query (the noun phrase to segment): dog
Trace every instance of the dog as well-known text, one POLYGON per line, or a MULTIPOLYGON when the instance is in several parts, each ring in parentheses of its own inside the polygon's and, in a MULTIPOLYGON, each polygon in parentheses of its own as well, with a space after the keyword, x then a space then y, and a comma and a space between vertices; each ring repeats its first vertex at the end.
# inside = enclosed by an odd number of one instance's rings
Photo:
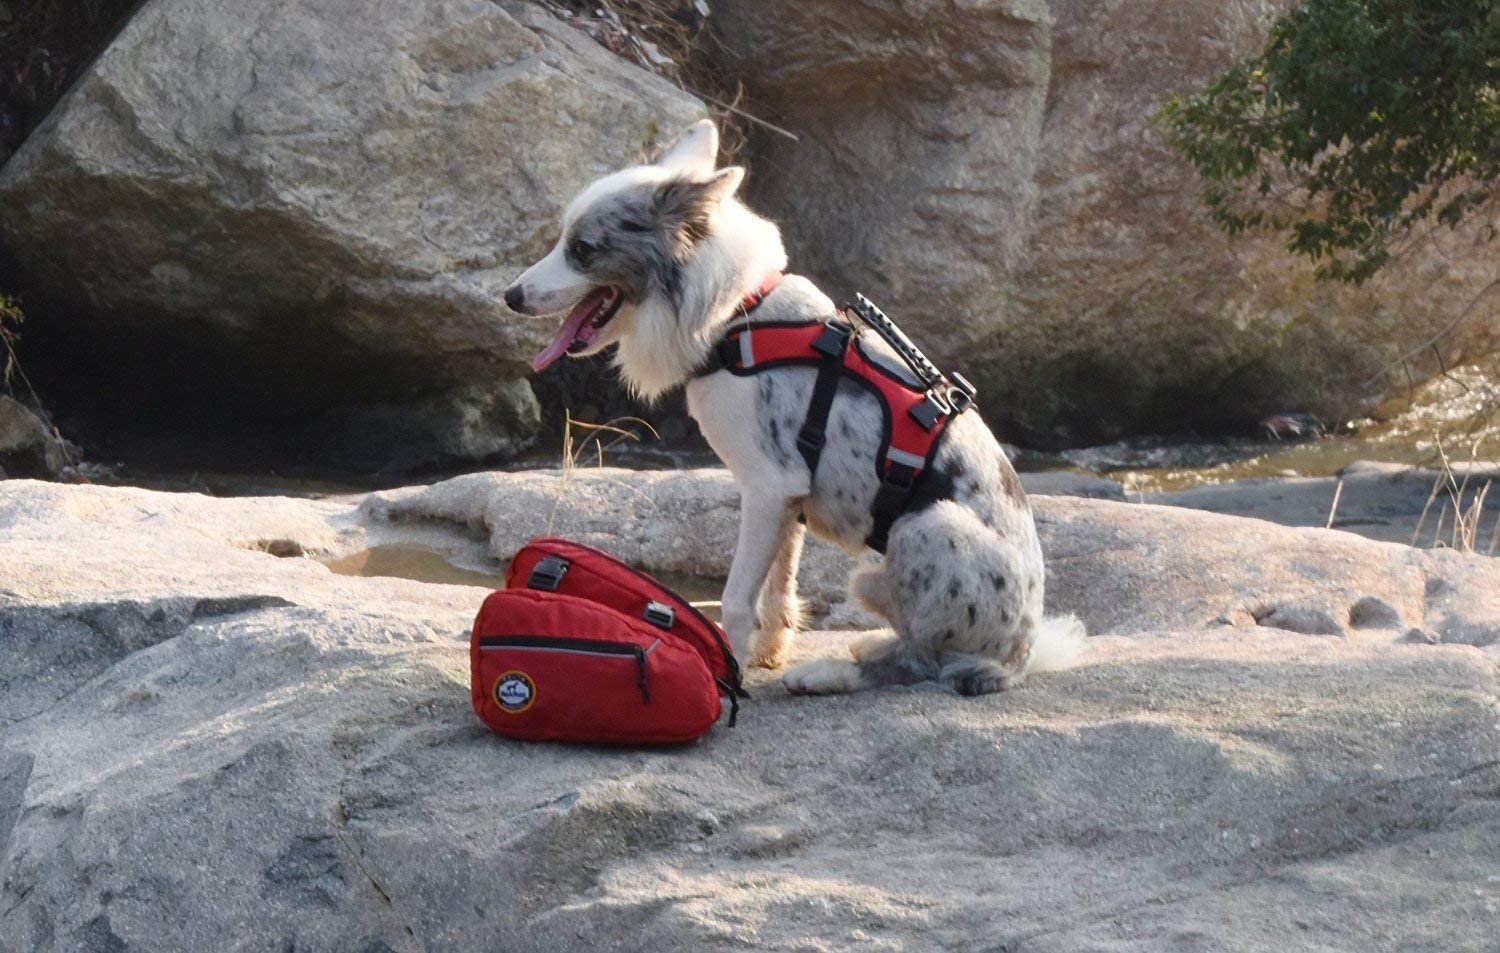
MULTIPOLYGON (((735 197, 746 172, 740 167, 717 168, 718 132, 710 120, 690 127, 653 162, 607 175, 588 186, 567 206, 556 246, 505 290, 504 301, 516 313, 536 317, 566 312, 557 336, 532 362, 538 372, 565 355, 579 358, 615 347, 614 363, 628 388, 646 402, 684 386, 687 409, 741 488, 741 511, 737 545, 723 595, 723 625, 738 660, 766 668, 781 667, 801 620, 795 580, 806 529, 857 555, 865 553, 879 479, 872 464, 885 410, 875 395, 842 381, 829 411, 824 450, 812 474, 795 443, 817 372, 811 367, 778 367, 748 376, 701 372, 712 349, 735 322, 825 321, 837 310, 831 300, 805 277, 787 274, 748 314, 741 302, 788 263, 778 227, 735 197)), ((904 514, 892 524, 884 558, 862 563, 849 580, 854 599, 892 627, 854 642, 849 659, 821 658, 789 669, 782 682, 795 693, 834 693, 938 679, 964 695, 978 695, 1014 687, 1030 672, 1063 666, 1082 643, 1083 629, 1074 618, 1043 618, 1044 566, 1031 508, 1009 461, 977 410, 954 416, 931 466, 952 487, 948 497, 904 514)), ((896 358, 879 339, 861 345, 896 358)))

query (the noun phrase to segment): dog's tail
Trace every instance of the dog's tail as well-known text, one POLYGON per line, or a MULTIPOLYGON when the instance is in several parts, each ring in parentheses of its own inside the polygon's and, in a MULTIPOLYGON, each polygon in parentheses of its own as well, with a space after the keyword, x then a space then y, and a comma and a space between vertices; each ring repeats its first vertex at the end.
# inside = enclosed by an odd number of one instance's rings
POLYGON ((1072 614, 1044 618, 1037 627, 1031 649, 1023 671, 1028 674, 1063 670, 1073 664, 1084 650, 1087 636, 1083 623, 1072 614))

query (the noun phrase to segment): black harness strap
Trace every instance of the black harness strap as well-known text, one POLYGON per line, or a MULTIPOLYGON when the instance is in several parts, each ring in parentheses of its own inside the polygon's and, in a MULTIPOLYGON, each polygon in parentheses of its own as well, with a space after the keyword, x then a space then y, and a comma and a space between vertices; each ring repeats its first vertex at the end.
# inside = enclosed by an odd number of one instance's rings
POLYGON ((831 319, 813 346, 822 355, 803 425, 797 437, 797 446, 803 457, 809 470, 810 485, 815 476, 817 468, 826 440, 826 428, 829 415, 843 372, 844 356, 852 334, 852 326, 831 319))
POLYGON ((887 549, 889 533, 895 521, 907 513, 923 510, 937 502, 954 498, 953 477, 937 467, 935 461, 941 442, 947 435, 945 430, 934 444, 930 456, 931 463, 913 478, 913 471, 911 467, 893 461, 872 505, 872 527, 866 542, 872 549, 883 554, 887 549))
MULTIPOLYGON (((766 323, 729 331, 708 353, 693 376, 705 376, 725 369, 740 376, 791 363, 817 367, 802 427, 795 442, 814 482, 825 444, 828 420, 843 377, 851 376, 878 394, 886 407, 886 443, 893 439, 893 401, 874 375, 883 374, 906 389, 921 392, 921 387, 877 366, 860 350, 860 365, 868 370, 850 369, 850 349, 856 334, 853 323, 842 319, 842 313, 824 323, 810 345, 818 356, 807 354, 807 337, 801 336, 792 351, 774 336, 784 331, 803 335, 817 327, 816 322, 766 323), (767 355, 752 347, 757 333, 773 334, 767 355)), ((884 554, 893 523, 902 516, 925 508, 940 500, 953 498, 953 480, 936 466, 937 452, 946 433, 945 427, 934 434, 921 454, 883 446, 884 455, 877 467, 882 479, 871 507, 872 525, 866 544, 884 554)), ((946 418, 963 412, 973 400, 966 390, 962 404, 949 387, 947 406, 934 398, 935 390, 928 388, 925 402, 906 411, 929 433, 940 426, 946 418)), ((740 308, 745 315, 759 305, 771 283, 746 298, 740 308)), ((799 514, 799 522, 806 522, 806 514, 799 514)))
POLYGON ((886 551, 889 533, 892 525, 910 506, 913 487, 917 479, 917 471, 908 465, 893 462, 889 466, 872 504, 872 527, 866 543, 876 551, 882 553, 886 551))

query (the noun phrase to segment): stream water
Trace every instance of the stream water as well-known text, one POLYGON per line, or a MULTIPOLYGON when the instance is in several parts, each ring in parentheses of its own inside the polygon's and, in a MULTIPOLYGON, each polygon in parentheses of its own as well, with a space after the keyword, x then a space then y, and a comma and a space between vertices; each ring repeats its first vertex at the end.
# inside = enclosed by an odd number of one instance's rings
MULTIPOLYGON (((415 544, 386 544, 372 547, 325 563, 328 568, 337 574, 366 577, 397 577, 428 583, 471 586, 493 589, 504 587, 504 565, 479 566, 460 563, 439 549, 415 544)), ((720 618, 719 600, 724 580, 714 578, 672 573, 653 573, 657 579, 675 591, 716 621, 720 618)))
MULTIPOLYGON (((1290 442, 1245 438, 1138 437, 1112 444, 1051 453, 1019 451, 1014 462, 1020 471, 1077 470, 1098 474, 1119 482, 1129 494, 1166 492, 1251 479, 1333 476, 1354 461, 1375 461, 1438 468, 1445 453, 1454 464, 1472 461, 1496 471, 1500 465, 1500 357, 1487 368, 1463 368, 1421 388, 1408 399, 1382 409, 1384 418, 1359 421, 1337 427, 1335 436, 1290 442)), ((434 482, 458 473, 430 474, 400 481, 364 480, 254 473, 157 470, 135 467, 99 472, 96 482, 232 496, 281 495, 318 498, 363 493, 401 483, 434 482)), ((428 582, 495 588, 503 583, 503 565, 459 565, 441 550, 422 545, 381 545, 327 563, 334 572, 358 576, 392 576, 428 582)), ((605 464, 640 469, 673 469, 717 465, 711 454, 632 445, 599 456, 587 445, 577 455, 580 465, 605 464)), ((709 603, 705 610, 715 614, 722 580, 687 576, 663 580, 693 601, 709 603)), ((516 470, 559 466, 560 448, 543 448, 510 466, 516 470)))

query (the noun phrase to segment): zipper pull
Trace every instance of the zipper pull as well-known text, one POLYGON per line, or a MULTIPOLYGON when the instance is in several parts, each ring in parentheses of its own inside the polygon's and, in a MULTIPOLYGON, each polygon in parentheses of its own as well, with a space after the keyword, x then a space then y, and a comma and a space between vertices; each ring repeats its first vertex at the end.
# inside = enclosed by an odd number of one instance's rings
POLYGON ((638 668, 638 674, 637 685, 641 693, 643 703, 650 704, 650 698, 647 680, 647 651, 636 645, 635 651, 638 668))

